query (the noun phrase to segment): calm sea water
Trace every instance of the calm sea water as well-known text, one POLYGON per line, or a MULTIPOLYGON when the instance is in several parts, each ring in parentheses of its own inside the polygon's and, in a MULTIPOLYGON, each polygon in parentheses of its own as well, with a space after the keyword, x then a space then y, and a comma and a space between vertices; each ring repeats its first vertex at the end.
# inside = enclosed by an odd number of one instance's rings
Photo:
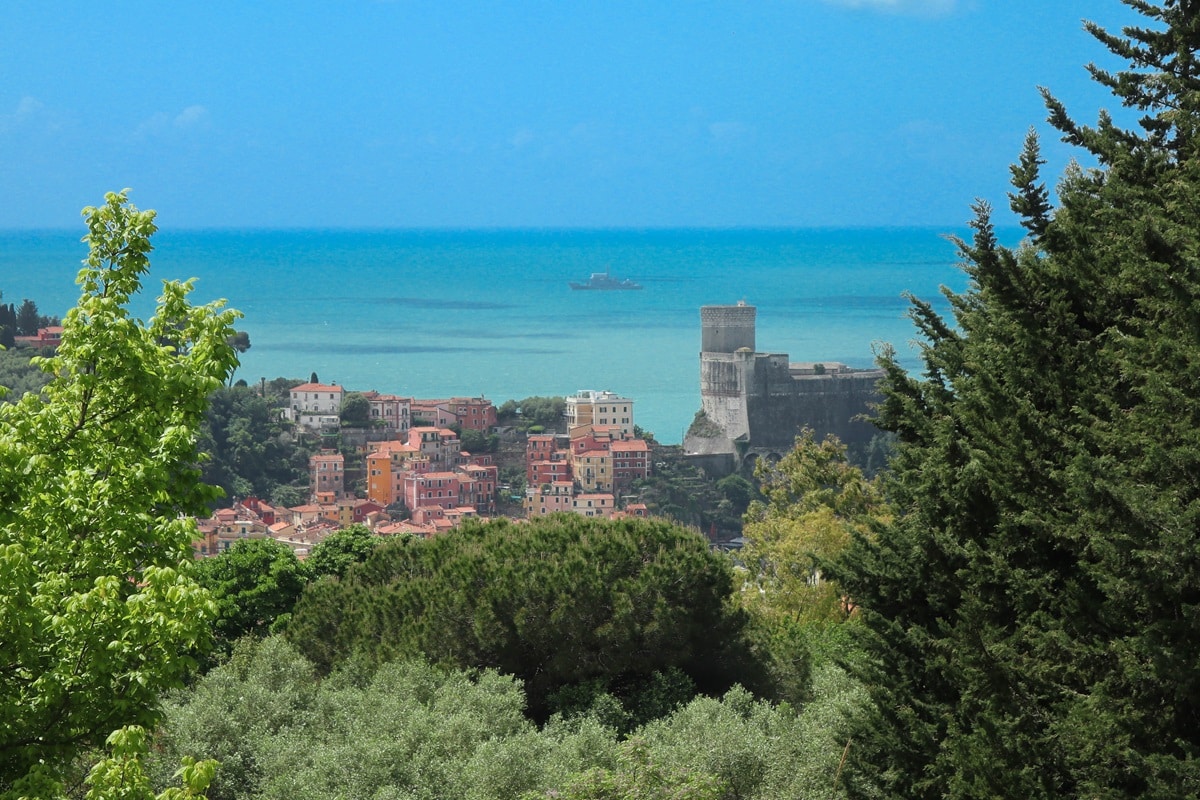
MULTIPOLYGON (((138 314, 148 314, 161 279, 197 277, 196 300, 223 298, 246 315, 238 327, 249 331, 252 344, 237 375, 250 382, 282 376, 336 382, 350 388, 428 397, 483 394, 497 402, 532 395, 564 395, 583 389, 610 390, 635 399, 635 419, 665 443, 678 443, 699 405, 699 306, 745 301, 758 307, 757 349, 790 354, 792 361, 836 360, 860 367, 871 366, 873 342, 891 342, 912 363, 914 330, 906 315, 905 290, 940 303, 939 286, 965 287, 953 245, 937 229, 542 231, 163 231, 156 236, 147 296, 137 303, 138 314), (642 292, 572 292, 567 283, 606 270, 645 285, 642 292)), ((78 296, 74 281, 84 254, 79 231, 0 232, 0 285, 5 303, 34 298, 43 314, 62 314, 78 296)))

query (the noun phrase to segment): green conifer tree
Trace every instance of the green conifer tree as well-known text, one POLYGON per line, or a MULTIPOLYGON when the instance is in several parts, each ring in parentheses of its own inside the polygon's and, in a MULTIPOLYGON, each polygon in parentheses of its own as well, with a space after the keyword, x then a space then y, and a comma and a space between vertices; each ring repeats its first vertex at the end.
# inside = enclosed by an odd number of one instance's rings
POLYGON ((886 351, 880 425, 899 436, 888 493, 897 517, 870 537, 860 535, 833 572, 862 610, 862 643, 871 658, 851 663, 874 696, 873 711, 859 721, 845 774, 851 795, 912 797, 1186 797, 1200 792, 1200 411, 1200 69, 1200 3, 1124 1, 1153 22, 1115 36, 1090 23, 1087 29, 1132 67, 1116 74, 1089 68, 1126 107, 1143 112, 1138 129, 1122 129, 1103 111, 1095 127, 1077 125, 1047 92, 1051 124, 1098 162, 1096 169, 1069 168, 1058 186, 1058 206, 1052 208, 1041 185, 1036 137, 1029 138, 1013 175, 1013 206, 1032 237, 1014 251, 998 245, 986 204, 976 204, 973 241, 958 243, 972 284, 963 295, 950 295, 956 325, 941 319, 927 303, 914 301, 912 315, 924 339, 924 377, 910 377, 886 351))

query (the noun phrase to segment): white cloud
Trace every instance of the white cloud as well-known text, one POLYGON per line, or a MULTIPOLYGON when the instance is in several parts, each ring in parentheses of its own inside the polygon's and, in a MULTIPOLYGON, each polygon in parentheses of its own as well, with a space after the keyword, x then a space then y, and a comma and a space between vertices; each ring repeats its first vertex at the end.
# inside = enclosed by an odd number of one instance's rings
POLYGON ((828 4, 854 9, 861 9, 874 10, 894 14, 926 15, 931 16, 953 13, 959 0, 823 0, 828 4))
POLYGON ((707 125, 708 132, 711 138, 718 142, 732 142, 740 139, 746 135, 747 131, 746 126, 740 122, 734 121, 726 122, 714 122, 707 125))
POLYGON ((42 107, 42 103, 32 97, 26 96, 21 98, 16 109, 15 118, 19 120, 30 116, 42 107))
POLYGON ((157 112, 142 120, 132 132, 132 138, 137 142, 148 138, 166 135, 172 130, 187 130, 203 127, 209 119, 209 113, 203 105, 191 105, 177 113, 157 112))
POLYGON ((175 127, 180 128, 192 127, 207 120, 208 116, 208 111, 203 105, 193 105, 186 108, 175 117, 173 123, 175 127))
POLYGON ((528 128, 521 128, 515 132, 509 141, 510 145, 516 149, 520 149, 533 142, 535 138, 533 131, 528 128))
POLYGON ((6 131, 15 127, 20 124, 32 119, 44 106, 41 102, 31 96, 24 96, 18 101, 15 111, 10 114, 0 114, 0 131, 6 131))

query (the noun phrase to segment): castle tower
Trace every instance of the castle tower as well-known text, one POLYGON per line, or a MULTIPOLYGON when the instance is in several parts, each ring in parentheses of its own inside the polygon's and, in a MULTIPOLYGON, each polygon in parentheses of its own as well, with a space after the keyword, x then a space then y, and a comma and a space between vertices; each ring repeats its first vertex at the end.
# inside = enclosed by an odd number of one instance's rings
POLYGON ((747 392, 755 360, 755 336, 756 308, 742 301, 735 305, 713 305, 701 307, 702 340, 700 358, 700 381, 702 407, 709 429, 706 436, 685 436, 685 447, 694 447, 693 452, 734 452, 734 440, 745 439, 749 436, 749 422, 747 414, 747 392))
POLYGON ((701 353, 733 353, 742 348, 748 348, 752 353, 755 349, 756 308, 741 301, 735 305, 710 305, 701 307, 702 337, 701 353))

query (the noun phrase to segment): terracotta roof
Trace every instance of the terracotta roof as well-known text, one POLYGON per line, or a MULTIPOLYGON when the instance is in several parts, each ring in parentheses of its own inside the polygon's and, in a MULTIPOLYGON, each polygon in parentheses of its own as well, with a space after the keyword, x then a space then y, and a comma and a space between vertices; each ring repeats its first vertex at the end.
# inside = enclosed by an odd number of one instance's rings
POLYGON ((290 391, 295 392, 344 392, 343 388, 338 385, 328 385, 317 383, 306 383, 292 388, 290 391))

